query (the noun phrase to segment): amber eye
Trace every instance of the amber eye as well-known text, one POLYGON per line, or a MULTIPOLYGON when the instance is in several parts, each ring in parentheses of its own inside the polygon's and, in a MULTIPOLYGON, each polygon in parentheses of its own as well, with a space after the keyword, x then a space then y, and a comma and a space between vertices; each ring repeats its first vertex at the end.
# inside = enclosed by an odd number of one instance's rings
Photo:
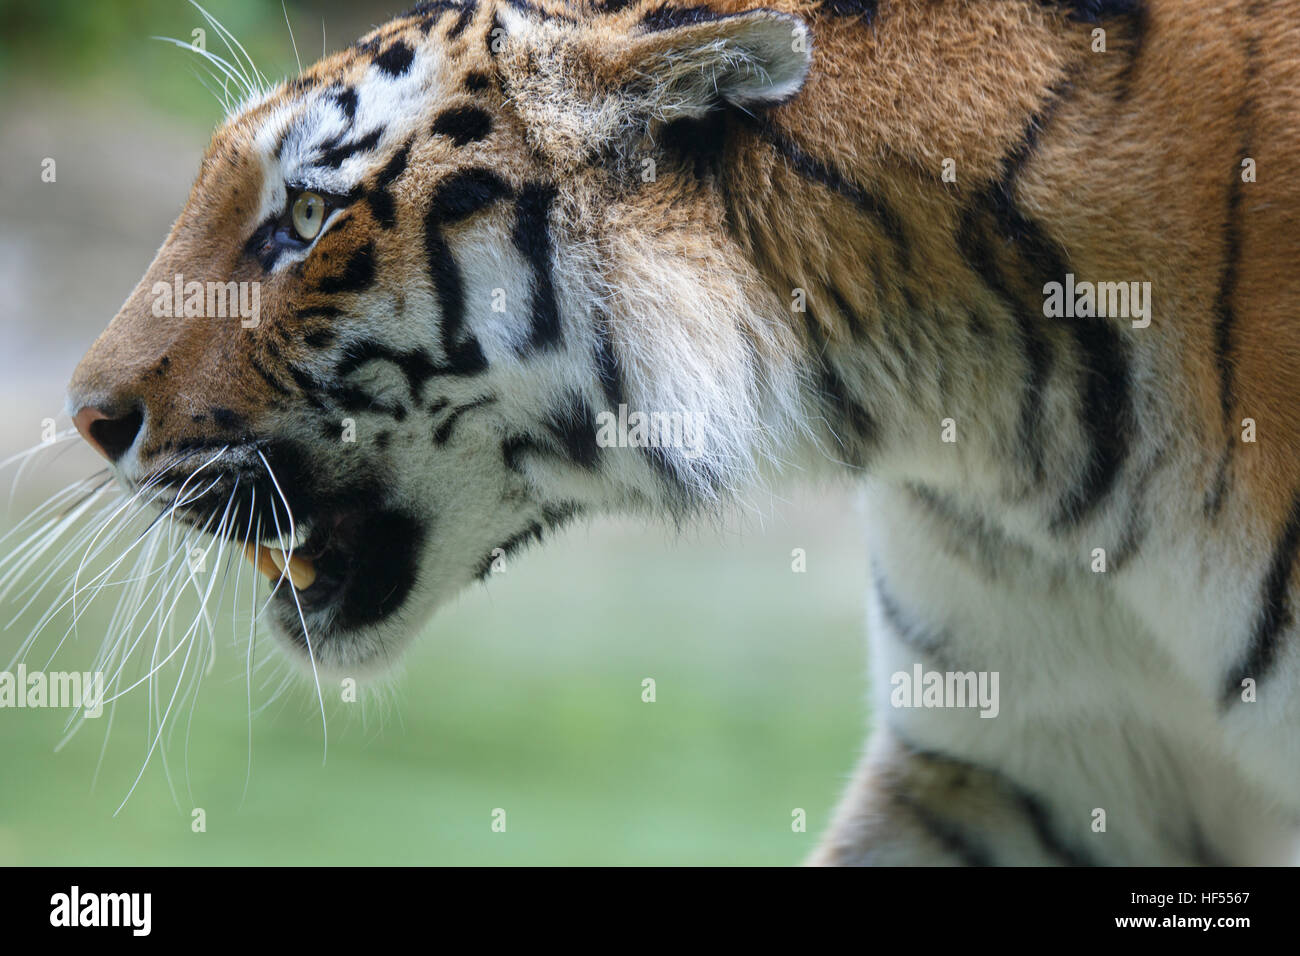
POLYGON ((291 211, 292 223, 300 239, 309 242, 319 234, 325 217, 326 207, 325 200, 318 194, 311 192, 303 192, 294 200, 291 211))

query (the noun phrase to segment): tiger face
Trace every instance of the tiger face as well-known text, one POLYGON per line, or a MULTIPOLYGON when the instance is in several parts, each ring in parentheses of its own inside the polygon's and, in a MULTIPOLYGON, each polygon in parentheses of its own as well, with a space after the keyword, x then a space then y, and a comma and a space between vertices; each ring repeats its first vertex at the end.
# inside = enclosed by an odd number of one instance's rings
POLYGON ((796 95, 807 71, 810 45, 802 22, 784 14, 609 16, 592 19, 485 0, 424 5, 242 107, 215 133, 185 207, 142 280, 73 374, 67 406, 80 433, 109 460, 119 482, 203 529, 218 528, 273 580, 272 629, 298 660, 352 673, 389 662, 439 605, 520 547, 581 514, 621 509, 692 510, 716 497, 752 460, 753 436, 738 437, 779 383, 791 380, 779 309, 756 276, 730 263, 724 206, 690 142, 719 108, 761 109, 796 95), (628 407, 694 417, 691 447, 600 442, 598 417, 628 407))

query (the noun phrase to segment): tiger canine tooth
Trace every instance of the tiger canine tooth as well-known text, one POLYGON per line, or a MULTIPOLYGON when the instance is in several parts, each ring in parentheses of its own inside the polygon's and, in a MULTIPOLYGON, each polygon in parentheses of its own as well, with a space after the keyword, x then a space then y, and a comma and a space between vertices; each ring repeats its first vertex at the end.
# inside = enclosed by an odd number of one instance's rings
MULTIPOLYGON (((244 546, 245 556, 256 569, 264 575, 273 583, 278 582, 285 574, 285 557, 283 552, 274 547, 265 547, 253 542, 246 542, 244 546)), ((293 555, 288 562, 289 568, 287 576, 294 587, 300 591, 309 587, 315 581, 316 571, 311 561, 299 555, 293 555)))
MULTIPOLYGON (((313 583, 316 577, 316 570, 311 561, 299 555, 295 554, 288 557, 288 563, 287 576, 295 588, 300 591, 305 590, 313 583)), ((285 572, 286 553, 274 548, 264 549, 279 572, 285 572)))
POLYGON ((262 546, 258 543, 249 541, 244 543, 244 553, 249 562, 261 573, 274 583, 280 579, 281 572, 271 557, 271 550, 262 546))

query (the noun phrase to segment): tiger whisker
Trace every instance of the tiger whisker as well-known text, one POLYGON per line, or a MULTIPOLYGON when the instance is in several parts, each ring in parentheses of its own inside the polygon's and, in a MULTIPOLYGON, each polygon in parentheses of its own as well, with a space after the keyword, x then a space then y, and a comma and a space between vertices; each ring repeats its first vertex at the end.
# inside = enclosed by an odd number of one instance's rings
POLYGON ((246 88, 250 96, 263 92, 269 87, 269 83, 264 75, 258 70, 251 57, 243 46, 224 25, 194 0, 188 1, 200 12, 205 19, 218 33, 231 56, 235 58, 235 65, 239 67, 242 75, 247 79, 246 88), (250 79, 239 61, 239 54, 241 53, 252 74, 250 79))
MULTIPOLYGON (((88 549, 78 571, 38 622, 24 646, 36 637, 50 620, 71 604, 73 608, 73 622, 59 643, 60 647, 69 634, 75 633, 76 624, 106 584, 106 580, 144 538, 144 534, 125 547, 113 562, 84 584, 78 585, 78 579, 81 569, 88 560, 92 560, 115 543, 115 535, 121 532, 119 528, 101 542, 92 555, 88 549), (78 611, 76 600, 81 592, 93 588, 92 594, 78 611)), ((19 618, 44 589, 39 587, 14 619, 19 618)), ((51 576, 70 559, 70 555, 55 565, 51 572, 51 576)), ((80 543, 70 550, 76 550, 84 545, 84 539, 80 539, 80 543)))
POLYGON ((293 50, 299 74, 302 74, 302 66, 296 45, 292 27, 284 0, 282 0, 282 9, 290 37, 293 50))
MULTIPOLYGON (((258 576, 252 574, 253 585, 250 596, 250 614, 248 644, 245 666, 248 710, 248 736, 246 777, 241 799, 241 806, 246 799, 251 779, 253 752, 253 713, 252 692, 256 627, 259 615, 256 609, 258 576)), ((256 514, 256 487, 254 487, 250 502, 250 514, 256 514)), ((250 537, 254 532, 251 520, 245 537, 244 548, 247 552, 250 537)), ((261 522, 259 517, 257 524, 256 533, 259 540, 261 533, 261 522)), ((242 573, 243 561, 239 567, 242 573)), ((238 580, 235 587, 238 594, 238 580)))
POLYGON ((246 99, 254 96, 255 92, 227 61, 215 54, 175 38, 155 35, 151 39, 171 44, 198 55, 221 71, 223 75, 243 89, 246 99))
MULTIPOLYGON (((169 623, 176 608, 185 593, 183 587, 177 589, 176 595, 167 609, 164 616, 160 620, 159 629, 160 633, 169 623)), ((107 698, 106 700, 115 699, 129 692, 151 678, 157 667, 155 666, 143 677, 112 698, 107 698)), ((169 588, 181 580, 181 576, 189 570, 188 566, 182 563, 182 567, 176 570, 169 583, 169 588)), ((146 621, 139 636, 133 644, 131 650, 143 639, 144 630, 162 608, 160 606, 146 621)), ((214 513, 200 530, 200 534, 206 532, 208 527, 216 517, 214 513)), ((173 551, 169 557, 169 565, 176 560, 177 554, 173 551)), ((179 648, 178 644, 162 663, 166 662, 179 648)), ((130 652, 126 655, 129 659, 130 652)))
MULTIPOLYGON (((139 784, 161 739, 166 722, 173 706, 193 648, 193 641, 183 638, 165 659, 149 671, 149 676, 151 691, 154 687, 153 677, 161 666, 183 646, 186 647, 186 654, 181 663, 181 668, 176 687, 169 700, 166 712, 159 711, 158 730, 154 735, 141 768, 123 800, 115 812, 114 816, 121 812, 139 784)), ((170 789, 172 783, 168 773, 167 780, 170 789)), ((151 700, 157 700, 156 693, 151 696, 151 700)), ((163 761, 165 765, 166 760, 164 747, 163 761)), ((175 802, 176 797, 173 789, 172 795, 175 802)), ((156 641, 155 646, 155 658, 157 645, 156 641)))
MULTIPOLYGON (((296 587, 290 583, 290 591, 296 607, 311 665, 322 719, 323 741, 323 764, 328 757, 328 728, 316 657, 296 587)), ((268 460, 262 451, 258 449, 258 455, 264 466, 275 490, 284 508, 289 525, 290 548, 285 557, 285 562, 277 587, 282 586, 286 578, 293 550, 296 545, 296 531, 292 510, 268 460)), ((282 534, 276 509, 272 508, 271 514, 276 526, 277 534, 282 534)))

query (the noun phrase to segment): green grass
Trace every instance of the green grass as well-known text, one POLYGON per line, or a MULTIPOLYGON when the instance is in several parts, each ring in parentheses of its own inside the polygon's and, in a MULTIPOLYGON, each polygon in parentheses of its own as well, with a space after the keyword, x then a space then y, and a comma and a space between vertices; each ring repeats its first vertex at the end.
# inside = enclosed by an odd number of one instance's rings
MULTIPOLYGON (((182 726, 168 751, 179 807, 157 757, 121 814, 112 814, 138 772, 147 742, 142 695, 118 714, 95 789, 90 786, 104 735, 101 720, 54 754, 65 711, 0 710, 5 785, 0 788, 0 863, 55 864, 793 864, 810 850, 860 746, 865 727, 860 603, 865 561, 856 533, 833 526, 817 508, 786 508, 786 520, 767 533, 725 539, 703 530, 680 539, 628 524, 582 527, 512 563, 508 571, 441 612, 410 652, 400 678, 349 706, 329 687, 329 758, 322 767, 321 720, 309 683, 254 718, 253 769, 245 794, 248 724, 241 640, 229 634, 204 684, 190 729, 187 794, 182 726), (809 573, 791 573, 789 553, 795 546, 808 549, 809 573), (808 833, 791 832, 791 810, 807 810, 808 833), (191 833, 191 808, 206 810, 207 832, 191 833), (657 702, 641 702, 642 679, 656 680, 657 702), (506 809, 506 833, 491 830, 493 808, 506 809)), ((55 668, 86 668, 104 618, 82 622, 80 642, 62 651, 55 668)), ((27 622, 0 636, 0 658, 7 660, 27 622)), ((50 641, 30 664, 43 664, 50 641)))

